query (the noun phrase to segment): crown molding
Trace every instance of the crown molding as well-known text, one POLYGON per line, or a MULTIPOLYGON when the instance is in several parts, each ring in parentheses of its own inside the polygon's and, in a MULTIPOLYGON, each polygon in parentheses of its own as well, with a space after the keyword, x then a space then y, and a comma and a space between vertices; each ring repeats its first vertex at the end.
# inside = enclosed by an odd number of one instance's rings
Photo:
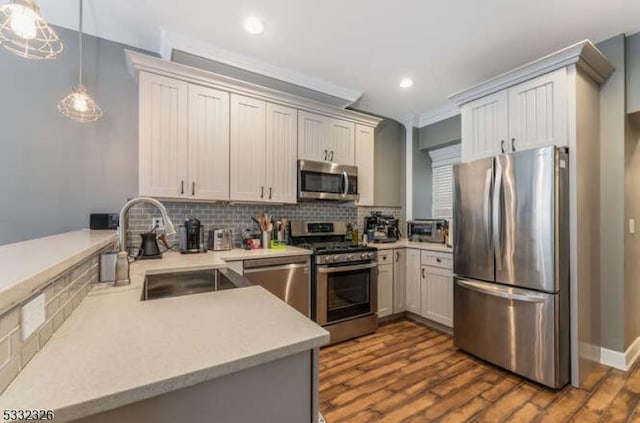
POLYGON ((461 143, 458 143, 445 147, 438 148, 427 151, 432 161, 432 167, 440 166, 459 162, 461 157, 461 143))
POLYGON ((255 59, 193 38, 169 31, 161 30, 161 57, 167 61, 171 60, 173 50, 178 50, 261 75, 335 97, 344 100, 342 107, 352 106, 363 96, 363 92, 331 83, 321 79, 255 59))
POLYGON ((485 96, 502 90, 558 69, 575 65, 592 79, 599 84, 603 83, 615 69, 605 56, 589 40, 585 40, 529 63, 465 90, 454 94, 449 97, 452 102, 459 106, 485 96))
POLYGON ((265 101, 273 102, 294 108, 324 115, 340 119, 345 119, 368 126, 376 127, 384 119, 363 113, 347 110, 302 97, 275 90, 223 75, 193 67, 169 61, 146 54, 125 49, 127 65, 131 74, 136 78, 139 71, 157 74, 216 89, 248 96, 265 101))
POLYGON ((442 107, 420 115, 419 118, 418 124, 420 128, 427 126, 432 124, 452 117, 460 114, 460 108, 454 104, 450 103, 442 107))

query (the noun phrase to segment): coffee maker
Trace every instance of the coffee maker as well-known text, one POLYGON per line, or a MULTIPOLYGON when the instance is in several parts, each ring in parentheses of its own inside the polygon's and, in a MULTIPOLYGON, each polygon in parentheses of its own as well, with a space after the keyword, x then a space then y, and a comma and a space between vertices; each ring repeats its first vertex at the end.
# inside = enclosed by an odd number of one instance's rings
POLYGON ((180 238, 180 245, 181 253, 185 254, 194 253, 203 253, 207 251, 204 238, 204 228, 198 219, 193 218, 188 220, 179 228, 180 238))
POLYGON ((385 243, 396 242, 400 238, 399 225, 398 219, 391 215, 384 215, 380 212, 371 212, 371 216, 365 217, 365 228, 367 233, 373 232, 373 243, 385 243))

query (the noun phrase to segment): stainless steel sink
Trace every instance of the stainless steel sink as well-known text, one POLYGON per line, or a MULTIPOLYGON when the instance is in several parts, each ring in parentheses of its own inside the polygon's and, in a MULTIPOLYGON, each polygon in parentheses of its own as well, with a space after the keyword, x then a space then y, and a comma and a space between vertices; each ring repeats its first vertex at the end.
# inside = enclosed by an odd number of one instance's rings
POLYGON ((186 295, 251 286, 253 284, 237 273, 229 269, 215 269, 202 271, 175 272, 149 275, 145 277, 141 301, 186 295))

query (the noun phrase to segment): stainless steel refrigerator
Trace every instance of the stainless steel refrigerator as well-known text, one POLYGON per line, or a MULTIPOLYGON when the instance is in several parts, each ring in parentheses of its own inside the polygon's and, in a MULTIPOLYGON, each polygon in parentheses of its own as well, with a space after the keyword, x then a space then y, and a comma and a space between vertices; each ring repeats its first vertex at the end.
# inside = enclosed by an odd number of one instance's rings
POLYGON ((568 156, 566 148, 546 147, 459 164, 454 167, 455 190, 454 211, 456 226, 454 237, 454 342, 457 347, 494 364, 550 387, 558 388, 568 383, 570 376, 569 339, 569 301, 568 156))

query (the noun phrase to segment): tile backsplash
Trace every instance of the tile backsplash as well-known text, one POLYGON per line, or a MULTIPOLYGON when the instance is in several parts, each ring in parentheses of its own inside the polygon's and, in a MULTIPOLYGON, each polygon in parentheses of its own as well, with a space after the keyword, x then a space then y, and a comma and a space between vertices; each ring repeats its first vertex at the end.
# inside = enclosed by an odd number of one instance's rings
MULTIPOLYGON (((324 221, 339 221, 356 222, 361 232, 364 222, 364 216, 369 214, 373 209, 399 216, 403 215, 403 208, 358 207, 353 204, 347 204, 324 202, 313 202, 288 205, 242 204, 163 202, 172 220, 176 226, 191 218, 198 218, 205 227, 205 231, 215 228, 233 229, 234 246, 240 246, 242 234, 247 228, 252 229, 257 228, 250 218, 255 217, 257 211, 266 211, 277 219, 284 218, 291 220, 324 221)), ((129 245, 140 246, 140 233, 147 231, 151 228, 151 218, 161 216, 155 207, 147 205, 140 205, 131 209, 129 223, 129 234, 128 241, 129 245)))
MULTIPOLYGON (((79 263, 47 282, 37 294, 25 299, 22 303, 8 310, 0 316, 0 394, 49 339, 52 335, 69 316, 90 290, 91 284, 98 281, 99 275, 99 261, 100 251, 85 260, 79 263), (33 333, 23 340, 21 333, 21 326, 20 311, 22 306, 40 294, 44 294, 45 306, 45 316, 44 323, 33 333)), ((101 251, 111 250, 114 246, 109 246, 101 251)))

